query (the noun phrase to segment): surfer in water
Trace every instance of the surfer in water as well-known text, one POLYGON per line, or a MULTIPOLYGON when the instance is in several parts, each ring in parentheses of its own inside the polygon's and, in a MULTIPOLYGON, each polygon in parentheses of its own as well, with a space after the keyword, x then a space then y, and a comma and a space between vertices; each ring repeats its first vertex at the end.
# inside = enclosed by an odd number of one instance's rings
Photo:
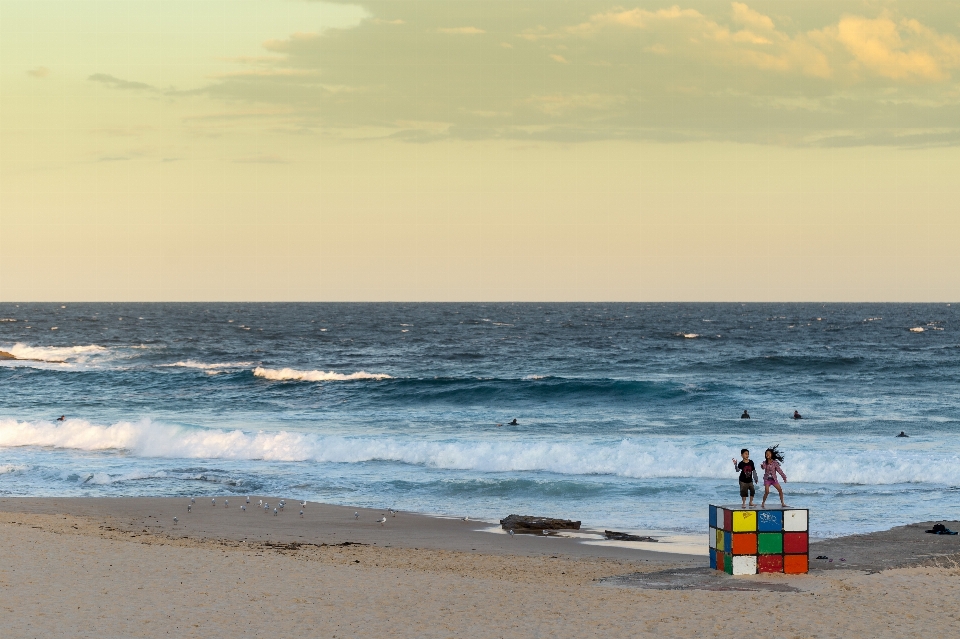
POLYGON ((519 425, 517 419, 515 418, 510 422, 507 424, 513 426, 519 425))
POLYGON ((740 417, 742 419, 750 419, 750 416, 747 410, 745 409, 740 417))
POLYGON ((905 437, 910 437, 903 431, 901 431, 896 437, 900 438, 905 437))
POLYGON ((61 422, 65 421, 65 417, 66 416, 62 415, 56 419, 56 421, 61 422))
POLYGON ((799 420, 803 418, 802 417, 800 413, 796 410, 795 410, 793 415, 793 419, 795 420, 799 420))

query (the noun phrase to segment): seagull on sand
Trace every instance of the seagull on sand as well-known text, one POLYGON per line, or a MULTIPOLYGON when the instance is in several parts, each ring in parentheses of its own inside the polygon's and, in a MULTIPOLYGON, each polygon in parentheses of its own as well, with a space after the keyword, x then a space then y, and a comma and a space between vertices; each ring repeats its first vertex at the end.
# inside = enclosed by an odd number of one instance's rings
POLYGON ((382 527, 383 525, 386 521, 386 517, 382 515, 380 519, 376 521, 379 523, 380 523, 382 527))
POLYGON ((468 516, 464 516, 462 519, 462 521, 466 522, 469 521, 469 517, 468 516))
POLYGON ((187 509, 188 513, 191 512, 192 508, 192 504, 188 504, 187 509))
POLYGON ((278 512, 277 508, 274 508, 273 512, 274 516, 277 516, 278 512))
POLYGON ((216 502, 215 498, 212 498, 211 500, 212 506, 216 506, 216 502))
POLYGON ((301 508, 305 508, 307 504, 307 502, 306 501, 302 501, 300 504, 301 508))
POLYGON ((174 525, 176 525, 178 522, 178 518, 176 517, 174 517, 173 520, 174 525))
POLYGON ((396 510, 391 508, 389 511, 394 518, 399 511, 396 510))
POLYGON ((299 513, 301 519, 302 517, 303 519, 304 513, 303 509, 302 511, 301 509, 299 513))
POLYGON ((249 496, 247 496, 246 499, 246 503, 249 504, 250 502, 251 501, 249 496))
POLYGON ((229 502, 228 498, 224 503, 224 507, 227 508, 229 503, 229 502))
POLYGON ((262 507, 263 505, 263 501, 262 499, 258 501, 258 507, 262 507))
POLYGON ((514 535, 515 534, 513 529, 510 529, 509 528, 508 533, 512 539, 514 535))
POLYGON ((359 518, 359 514, 358 512, 354 512, 354 516, 355 520, 358 520, 359 518))
POLYGON ((195 498, 191 497, 191 501, 190 499, 191 504, 194 504, 195 502, 195 498))
POLYGON ((241 505, 241 510, 245 512, 246 511, 246 507, 245 505, 241 505))

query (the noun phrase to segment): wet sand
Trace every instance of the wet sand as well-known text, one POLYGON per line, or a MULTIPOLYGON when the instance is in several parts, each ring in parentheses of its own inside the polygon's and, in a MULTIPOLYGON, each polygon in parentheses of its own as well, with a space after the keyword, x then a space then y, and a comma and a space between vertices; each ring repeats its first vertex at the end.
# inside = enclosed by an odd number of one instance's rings
POLYGON ((278 517, 258 511, 240 512, 240 500, 213 508, 206 497, 187 515, 185 499, 0 499, 0 601, 4 637, 351 637, 376 635, 385 637, 722 636, 775 632, 781 637, 875 637, 952 636, 960 619, 960 543, 911 530, 889 530, 881 543, 857 538, 849 547, 864 553, 874 544, 885 554, 898 552, 897 534, 911 536, 913 546, 906 561, 924 565, 873 572, 850 566, 844 571, 816 569, 809 575, 735 578, 708 573, 705 557, 584 544, 570 538, 542 538, 477 532, 477 523, 400 513, 377 525, 381 512, 310 504, 301 520, 295 501, 278 517), (718 581, 719 588, 701 589, 698 574, 718 581), (732 592, 724 586, 757 589, 732 592))

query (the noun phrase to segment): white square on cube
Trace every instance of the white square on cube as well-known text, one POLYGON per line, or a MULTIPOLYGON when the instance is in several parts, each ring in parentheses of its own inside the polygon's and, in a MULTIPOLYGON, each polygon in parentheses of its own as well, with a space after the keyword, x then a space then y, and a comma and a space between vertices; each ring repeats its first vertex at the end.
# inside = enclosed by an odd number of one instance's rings
POLYGON ((787 510, 783 512, 783 530, 793 532, 802 532, 807 531, 808 527, 807 514, 807 510, 787 510))
POLYGON ((715 514, 715 520, 717 524, 717 528, 723 528, 723 511, 721 507, 713 507, 715 511, 714 516, 715 514))
POLYGON ((757 558, 754 554, 747 556, 733 556, 732 573, 734 575, 742 575, 757 574, 757 558))
POLYGON ((716 529, 710 526, 709 531, 709 547, 716 549, 716 529))

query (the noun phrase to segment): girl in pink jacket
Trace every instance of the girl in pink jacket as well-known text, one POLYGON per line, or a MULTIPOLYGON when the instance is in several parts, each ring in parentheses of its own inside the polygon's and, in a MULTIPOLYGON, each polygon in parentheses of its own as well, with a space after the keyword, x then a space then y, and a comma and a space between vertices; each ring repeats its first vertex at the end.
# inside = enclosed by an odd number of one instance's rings
POLYGON ((764 485, 765 489, 761 505, 765 509, 765 503, 769 494, 771 486, 775 487, 779 494, 782 507, 787 507, 784 501, 783 492, 779 484, 777 477, 778 474, 782 477, 784 482, 787 482, 787 478, 779 463, 785 461, 782 453, 778 450, 778 445, 765 450, 765 461, 761 463, 761 467, 764 471, 764 485))

